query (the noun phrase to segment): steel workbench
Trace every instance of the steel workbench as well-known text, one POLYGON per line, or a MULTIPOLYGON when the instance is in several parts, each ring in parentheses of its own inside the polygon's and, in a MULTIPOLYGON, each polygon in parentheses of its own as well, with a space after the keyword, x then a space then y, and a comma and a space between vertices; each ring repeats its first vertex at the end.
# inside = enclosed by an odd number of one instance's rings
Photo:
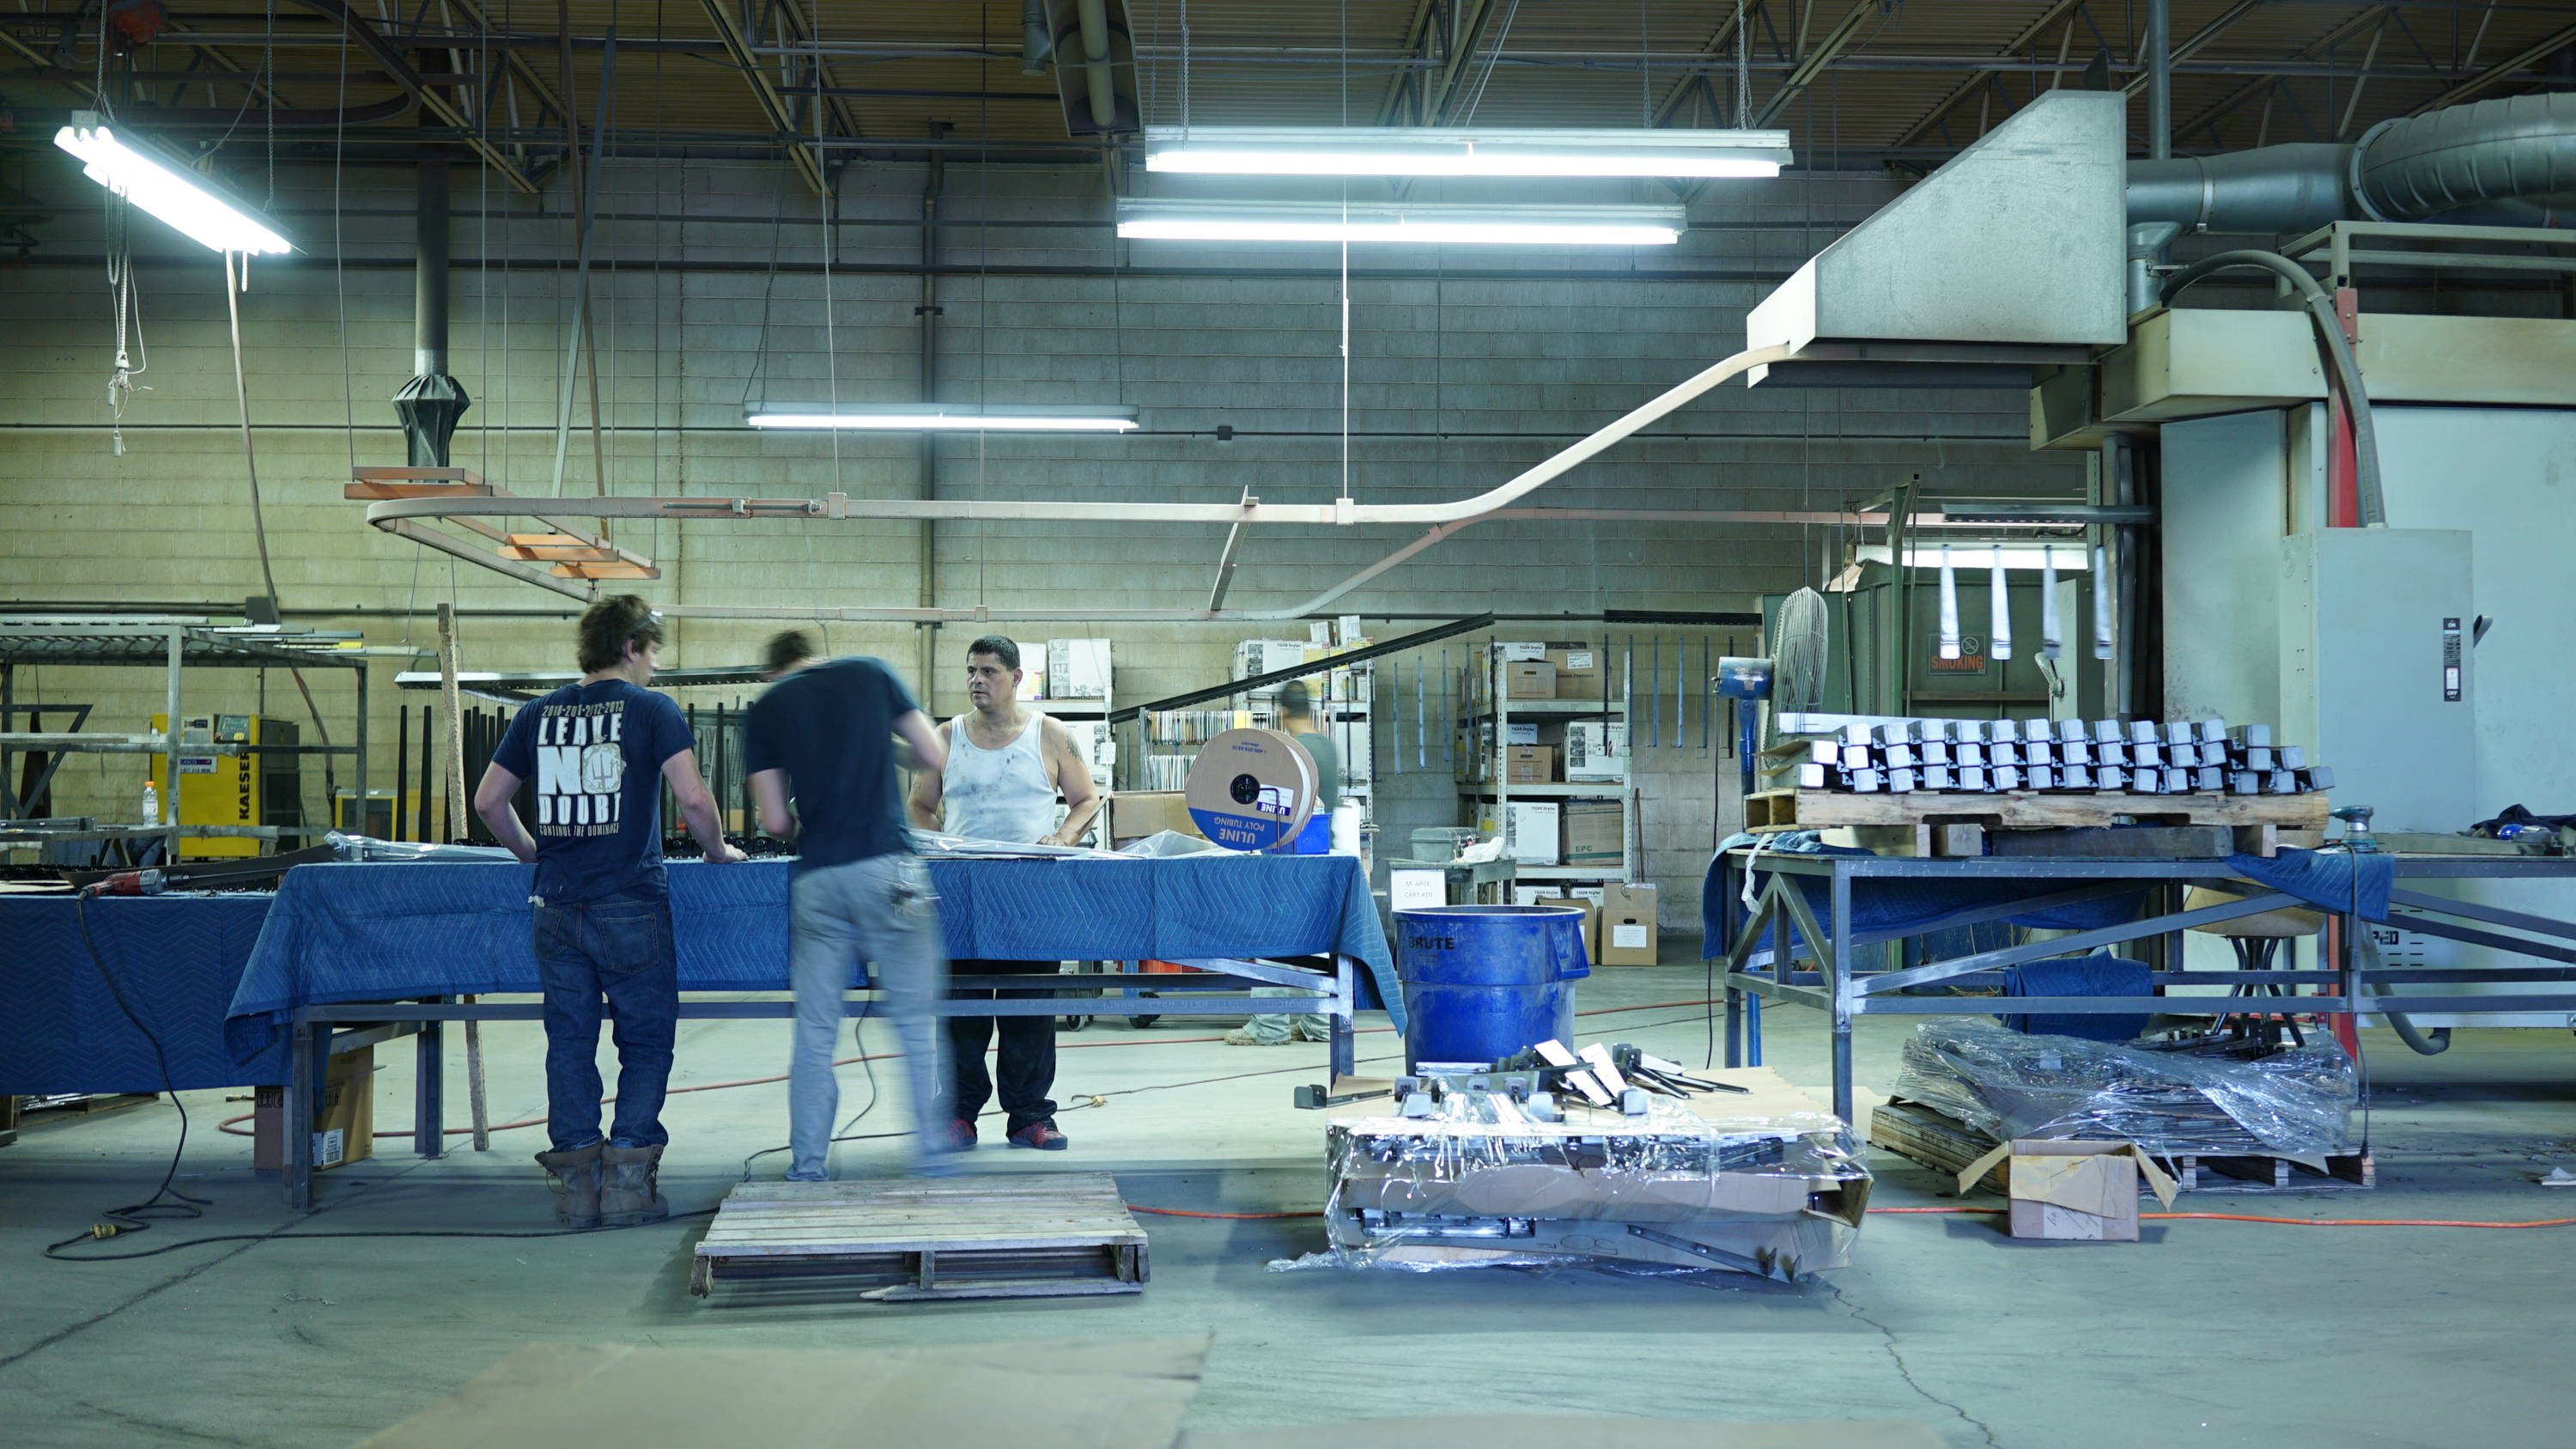
MULTIPOLYGON (((2167 994, 2166 985, 2314 987, 2320 994, 2284 999, 2281 1008, 2327 1016, 2451 1012, 2576 1012, 2576 923, 2453 898, 2409 886, 2472 879, 2576 879, 2576 857, 2398 855, 2389 922, 2413 931, 2557 964, 2464 969, 2360 966, 2355 914, 2328 912, 2319 970, 2181 971, 2180 932, 2284 908, 2319 908, 2234 872, 2223 858, 1890 857, 1762 852, 1739 848, 1711 863, 1723 904, 1713 929, 1712 966, 1725 992, 1725 1064, 1760 1058, 1762 1002, 1790 1003, 1823 1011, 1829 1022, 1834 1112, 1852 1121, 1852 1028, 1861 1015, 1991 1015, 2007 1004, 1996 996, 1908 995, 1909 988, 2000 986, 2007 966, 2148 940, 2160 985, 2144 1009, 2176 1015, 2232 1015, 2249 1010, 2246 997, 2167 994), (1895 969, 1864 970, 1861 949, 2049 909, 2104 902, 2144 891, 2147 901, 2135 918, 2059 937, 1895 969), (1887 928, 1858 927, 1853 896, 1876 882, 2024 883, 2028 892, 1887 928), (2236 894, 2233 901, 2181 910, 2182 889, 2194 884, 2236 894), (2470 995, 2440 988, 2476 983, 2530 983, 2532 995, 2470 995), (1769 927, 1786 924, 1791 950, 1759 949, 1769 927), (1797 882, 1823 881, 1827 907, 1819 914, 1797 882), (1749 910, 1743 903, 1747 864, 1757 881, 1749 910), (2377 996, 2370 988, 2410 986, 2432 990, 2377 996)), ((2138 1013, 2143 1001, 2134 997, 2014 997, 2008 1010, 2037 1013, 2138 1013)))

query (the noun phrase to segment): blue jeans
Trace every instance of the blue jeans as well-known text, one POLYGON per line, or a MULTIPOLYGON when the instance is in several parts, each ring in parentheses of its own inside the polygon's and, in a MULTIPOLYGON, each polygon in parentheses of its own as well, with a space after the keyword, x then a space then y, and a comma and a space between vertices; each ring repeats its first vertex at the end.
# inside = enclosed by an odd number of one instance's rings
POLYGON ((670 911, 665 897, 629 893, 587 902, 534 907, 534 944, 544 1002, 549 1133, 554 1152, 574 1151, 600 1142, 602 1080, 595 1060, 604 1000, 620 1065, 611 1143, 622 1148, 664 1145, 669 1139, 659 1118, 674 1057, 677 1018, 676 959, 670 911))

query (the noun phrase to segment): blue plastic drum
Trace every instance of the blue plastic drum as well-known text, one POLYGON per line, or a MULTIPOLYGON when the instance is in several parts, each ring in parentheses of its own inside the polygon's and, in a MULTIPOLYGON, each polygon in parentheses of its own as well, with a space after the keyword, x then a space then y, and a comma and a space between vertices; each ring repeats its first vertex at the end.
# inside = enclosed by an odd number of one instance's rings
POLYGON ((1590 974, 1582 937, 1582 910, 1570 907, 1471 905, 1396 912, 1397 960, 1407 1013, 1406 1056, 1408 1069, 1426 1061, 1491 1063, 1551 1038, 1572 1045, 1576 981, 1590 974))

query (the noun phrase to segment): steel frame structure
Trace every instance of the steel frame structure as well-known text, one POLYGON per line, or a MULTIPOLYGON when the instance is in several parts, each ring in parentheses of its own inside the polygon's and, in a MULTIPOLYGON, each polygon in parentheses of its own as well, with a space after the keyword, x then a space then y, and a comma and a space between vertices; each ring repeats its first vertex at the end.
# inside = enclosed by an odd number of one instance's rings
POLYGON ((1902 994, 1921 985, 2000 986, 2004 967, 2135 941, 2157 940, 2159 994, 2152 997, 2014 997, 2010 1010, 2052 1014, 2232 1015, 2249 1010, 2246 997, 2161 995, 2165 985, 2316 987, 2321 994, 2280 999, 2279 1009, 2336 1017, 2463 1011, 2576 1013, 2576 923, 2409 889, 2410 881, 2576 878, 2576 858, 2400 855, 2390 920, 2412 931, 2528 955, 2557 965, 2508 968, 2361 967, 2355 946, 2361 919, 2351 911, 2329 912, 2328 963, 2314 970, 2180 971, 2179 932, 2284 908, 2316 909, 2312 904, 2233 873, 2223 859, 2108 859, 2029 857, 1919 858, 1761 854, 1738 848, 1716 861, 1726 901, 1716 930, 1723 950, 1712 966, 1725 992, 1725 1061, 1730 1067, 1761 1059, 1761 1002, 1778 1001, 1817 1009, 1829 1019, 1834 1112, 1852 1121, 1852 1029, 1862 1015, 1993 1015, 2001 998, 1902 994), (1897 970, 1859 970, 1858 950, 2049 908, 2133 893, 2153 892, 2147 912, 2129 922, 1897 970), (1852 918, 1855 882, 1890 879, 2029 882, 2031 894, 1894 929, 1859 929, 1852 918), (2370 987, 2524 982, 2556 989, 2518 997, 2443 992, 2375 996, 2370 987), (2234 894, 2235 900, 2191 910, 2179 909, 2179 890, 2192 884, 2234 894), (1797 881, 1825 879, 1828 909, 1819 917, 1797 881), (1747 868, 1764 878, 1748 911, 1741 902, 1747 868), (1767 929, 1776 926, 1789 951, 1754 949, 1767 929))
MULTIPOLYGON (((285 1206, 294 1212, 311 1209, 314 1193, 313 1126, 330 1056, 410 1035, 416 1040, 413 1151, 426 1159, 445 1153, 443 1022, 543 1019, 542 1001, 462 1001, 442 996, 387 1003, 314 1004, 295 1008, 288 1021, 290 1081, 285 1100, 281 1169, 285 1206)), ((1229 958, 1207 962, 1207 971, 1154 977, 1161 1014, 1322 1013, 1330 1018, 1329 1069, 1335 1079, 1353 1074, 1357 958, 1335 953, 1331 973, 1265 960, 1229 958), (1253 987, 1303 988, 1307 996, 1255 997, 1253 987)), ((1102 974, 1063 973, 1057 976, 952 976, 950 989, 1052 990, 1049 996, 1014 999, 942 999, 932 1006, 933 1017, 1059 1015, 1068 1003, 1104 994, 1102 974)), ((684 993, 677 1014, 683 1020, 793 1019, 793 1000, 715 998, 684 993)), ((845 1001, 846 1018, 873 1016, 878 992, 866 988, 845 1001)))

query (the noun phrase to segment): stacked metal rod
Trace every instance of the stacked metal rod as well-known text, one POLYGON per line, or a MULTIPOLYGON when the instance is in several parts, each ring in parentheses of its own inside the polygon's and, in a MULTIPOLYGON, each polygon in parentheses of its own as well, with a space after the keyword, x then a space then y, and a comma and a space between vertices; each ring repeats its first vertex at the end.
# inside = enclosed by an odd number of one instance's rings
POLYGON ((1792 736, 1771 749, 1770 786, 1861 793, 1982 793, 2029 792, 2152 795, 2208 794, 2289 795, 2327 791, 2334 785, 2330 767, 2310 764, 2302 746, 2275 744, 2270 725, 2229 726, 2217 718, 2196 721, 1876 719, 1841 718, 1829 731, 1788 728, 1824 721, 1784 714, 1782 731, 1792 736))

